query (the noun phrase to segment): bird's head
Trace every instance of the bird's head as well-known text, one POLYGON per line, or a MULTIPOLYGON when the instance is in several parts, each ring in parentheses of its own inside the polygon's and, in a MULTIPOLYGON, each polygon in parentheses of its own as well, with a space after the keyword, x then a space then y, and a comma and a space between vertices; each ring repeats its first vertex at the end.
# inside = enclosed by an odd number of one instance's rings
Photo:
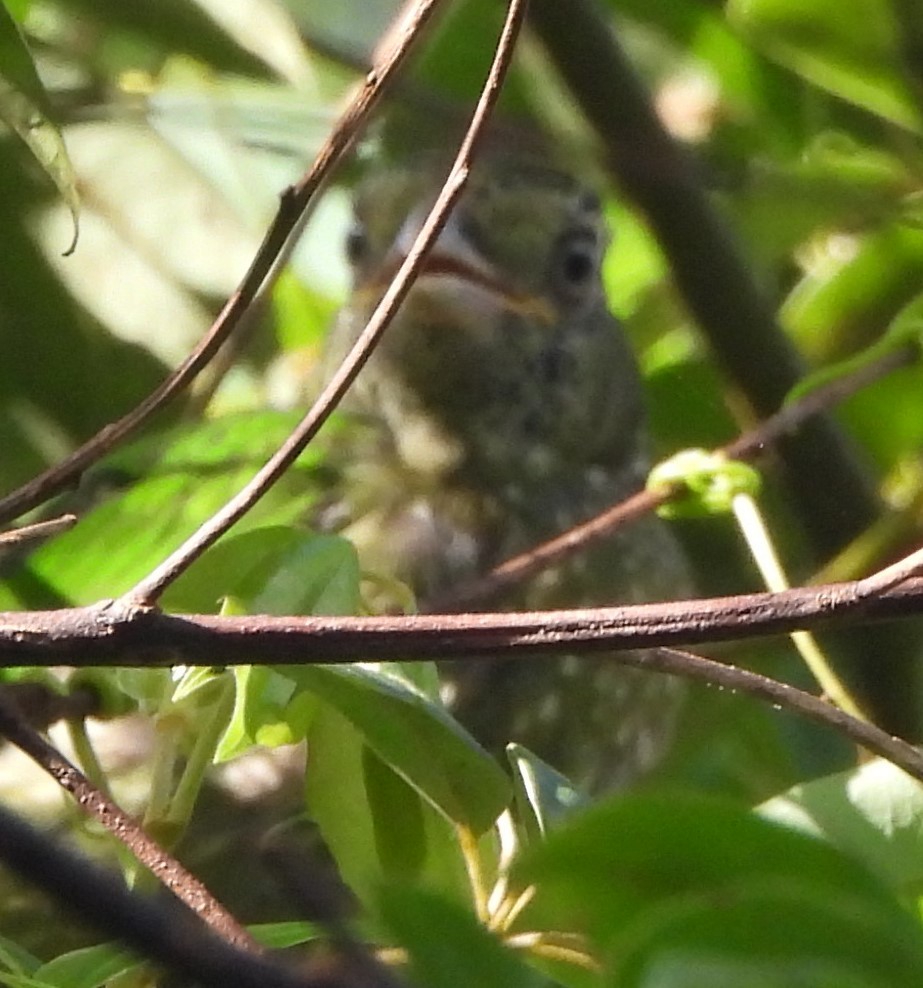
MULTIPOLYGON (((600 270, 609 237, 597 196, 568 176, 544 166, 494 159, 475 168, 460 200, 360 382, 357 393, 365 411, 386 420, 405 463, 431 473, 462 469, 488 483, 505 482, 510 476, 548 478, 553 472, 617 458, 619 449, 633 450, 642 425, 641 398, 636 366, 619 327, 607 310, 600 270)), ((347 237, 347 253, 354 272, 354 293, 335 332, 337 356, 355 337, 409 249, 439 191, 441 174, 430 167, 377 171, 361 184, 356 195, 354 224, 347 237)))

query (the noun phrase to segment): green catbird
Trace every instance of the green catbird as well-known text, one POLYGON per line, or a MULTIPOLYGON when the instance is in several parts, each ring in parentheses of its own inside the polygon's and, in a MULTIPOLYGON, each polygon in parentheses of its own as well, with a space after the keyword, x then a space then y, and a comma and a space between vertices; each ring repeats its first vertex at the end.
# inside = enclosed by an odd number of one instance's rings
MULTIPOLYGON (((608 236, 598 197, 568 175, 540 164, 496 157, 477 166, 415 284, 344 404, 361 422, 350 442, 339 448, 341 491, 321 513, 320 522, 355 542, 365 569, 405 580, 424 601, 591 516, 641 487, 650 463, 640 373, 620 325, 608 310, 600 273, 608 236)), ((623 783, 656 762, 671 737, 680 694, 679 685, 663 676, 622 667, 610 657, 564 657, 445 663, 445 696, 457 718, 483 743, 498 752, 508 740, 519 742, 583 785, 597 789, 623 783)), ((491 602, 491 609, 540 608, 666 600, 689 592, 689 577, 683 554, 665 523, 650 517, 491 602)), ((354 223, 345 245, 354 276, 354 290, 331 332, 325 364, 328 370, 351 346, 411 244, 440 188, 440 172, 423 165, 372 171, 356 190, 354 223)))

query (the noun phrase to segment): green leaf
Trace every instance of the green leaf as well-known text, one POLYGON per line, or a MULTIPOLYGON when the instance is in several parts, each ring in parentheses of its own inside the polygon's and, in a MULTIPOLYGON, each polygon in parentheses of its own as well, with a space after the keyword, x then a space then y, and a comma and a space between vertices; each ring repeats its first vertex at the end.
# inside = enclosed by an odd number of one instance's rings
POLYGON ((754 250, 765 264, 784 263, 794 249, 802 246, 821 230, 861 231, 905 215, 905 202, 915 191, 916 182, 906 164, 895 155, 877 147, 860 144, 841 132, 828 132, 813 140, 798 157, 780 162, 761 160, 751 168, 746 185, 731 205, 754 250))
POLYGON ((345 717, 330 706, 322 705, 312 722, 308 737, 309 759, 306 781, 306 807, 308 815, 315 820, 345 882, 365 904, 374 908, 377 891, 385 877, 405 867, 404 880, 415 880, 464 902, 469 895, 467 878, 455 831, 448 821, 369 750, 360 732, 345 717), (384 781, 383 774, 391 773, 393 780, 384 781))
POLYGON ((923 230, 892 224, 856 239, 852 250, 843 261, 811 268, 785 300, 780 315, 782 323, 808 357, 817 363, 826 363, 849 356, 877 341, 902 308, 915 298, 923 276, 923 230))
MULTIPOLYGON (((204 612, 212 610, 216 600, 231 596, 244 602, 247 613, 286 614, 353 614, 359 607, 359 566, 354 547, 345 539, 327 535, 313 535, 281 526, 258 529, 224 540, 211 548, 164 596, 164 606, 175 611, 204 612)), ((257 743, 272 746, 302 741, 318 704, 311 691, 299 689, 288 671, 242 666, 234 668, 235 694, 233 713, 216 751, 216 761, 224 762, 257 743)))
MULTIPOLYGON (((146 477, 82 516, 77 526, 35 552, 29 559, 29 573, 74 604, 86 604, 127 591, 246 484, 278 441, 287 434, 292 416, 260 414, 253 416, 231 416, 195 427, 174 430, 158 437, 162 452, 157 456, 157 443, 148 440, 109 460, 94 473, 95 485, 125 481, 125 474, 143 470, 146 477)), ((235 539, 252 529, 289 524, 303 516, 311 502, 313 471, 319 453, 307 454, 237 526, 235 539)), ((168 599, 177 607, 184 596, 211 612, 215 610, 223 593, 233 593, 235 572, 230 570, 223 584, 197 576, 195 567, 168 599)), ((301 587, 277 587, 275 593, 299 595, 301 587)), ((87 479, 87 497, 92 491, 94 481, 87 479)))
POLYGON ((450 820, 480 834, 490 828, 509 801, 509 782, 497 763, 441 706, 394 672, 361 666, 314 666, 280 669, 300 686, 316 694, 353 724, 372 750, 450 820))
POLYGON ((215 762, 222 764, 258 743, 269 747, 298 742, 303 739, 317 703, 312 704, 309 696, 296 693, 296 688, 291 679, 269 668, 247 665, 233 668, 235 687, 233 711, 216 749, 215 762))
POLYGON ((413 983, 433 988, 536 988, 547 983, 543 977, 526 966, 513 951, 505 947, 479 923, 471 912, 435 893, 402 885, 386 887, 380 894, 379 907, 384 923, 399 944, 407 950, 413 983))
POLYGON ((754 127, 759 127, 762 141, 789 146, 795 136, 802 100, 800 85, 739 37, 728 23, 720 6, 698 0, 684 0, 683 4, 670 0, 608 0, 608 6, 618 16, 627 16, 662 33, 682 50, 684 67, 688 56, 692 56, 691 61, 704 63, 720 85, 722 101, 730 107, 735 120, 743 119, 754 127))
POLYGON ((878 905, 854 895, 831 895, 827 889, 816 888, 793 880, 787 885, 728 887, 715 896, 697 895, 674 899, 647 913, 613 950, 614 983, 623 988, 672 985, 678 988, 767 988, 797 985, 801 988, 895 988, 915 982, 923 955, 923 940, 908 919, 878 909, 878 905))
POLYGON ((327 933, 311 923, 303 921, 284 922, 249 925, 248 930, 258 942, 271 949, 279 950, 311 941, 326 936, 327 933))
POLYGON ((888 0, 731 0, 727 8, 729 18, 741 27, 751 39, 769 55, 810 81, 844 99, 914 131, 923 130, 923 120, 901 68, 903 61, 899 26, 888 0))
POLYGON ((372 817, 376 855, 383 875, 390 878, 404 877, 408 881, 421 874, 425 858, 426 841, 423 804, 417 793, 394 771, 381 760, 366 744, 362 746, 362 775, 372 817))
POLYGON ((906 925, 906 918, 887 889, 864 868, 825 842, 770 822, 728 802, 685 793, 633 794, 603 802, 551 832, 545 844, 528 850, 514 872, 514 879, 540 887, 532 907, 544 923, 585 933, 602 946, 613 945, 651 912, 703 896, 717 909, 725 897, 749 890, 806 889, 833 899, 848 897, 873 905, 899 925, 906 925))
POLYGON ((113 979, 140 966, 138 959, 116 944, 102 944, 72 951, 56 958, 38 969, 33 976, 38 981, 63 988, 98 988, 113 979))
POLYGON ((44 171, 55 185, 71 212, 74 226, 73 240, 65 252, 70 253, 77 244, 79 200, 75 175, 61 134, 50 118, 50 103, 37 73, 30 53, 16 23, 3 3, 0 3, 0 119, 23 140, 44 171))
POLYGON ((359 606, 359 566, 354 547, 346 540, 335 536, 310 534, 289 527, 278 526, 261 528, 225 539, 211 548, 164 595, 164 606, 169 609, 190 612, 210 612, 221 597, 232 596, 245 602, 249 613, 285 615, 308 614, 354 614, 359 606))
POLYGON ((854 769, 801 784, 763 804, 758 810, 762 816, 808 833, 822 835, 832 843, 867 865, 902 894, 919 895, 923 890, 923 785, 887 761, 877 759, 854 769))
POLYGON ((182 53, 204 62, 216 70, 259 77, 269 76, 270 72, 265 62, 239 44, 199 5, 178 0, 162 0, 155 6, 143 3, 125 3, 120 0, 67 0, 67 8, 88 31, 105 31, 109 43, 105 50, 110 71, 127 69, 156 70, 167 53, 182 53))
POLYGON ((7 937, 0 935, 0 964, 9 972, 24 976, 31 976, 41 965, 39 959, 17 943, 7 937))
POLYGON ((555 826, 572 815, 576 809, 589 805, 589 799, 575 788, 572 782, 525 747, 512 743, 507 745, 506 753, 513 770, 514 793, 521 823, 532 840, 541 839, 555 826))

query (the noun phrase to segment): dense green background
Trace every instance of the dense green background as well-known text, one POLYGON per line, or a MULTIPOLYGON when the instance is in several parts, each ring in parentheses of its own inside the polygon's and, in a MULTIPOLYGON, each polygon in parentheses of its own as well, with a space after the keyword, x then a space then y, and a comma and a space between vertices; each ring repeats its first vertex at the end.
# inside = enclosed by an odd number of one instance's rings
MULTIPOLYGON (((21 0, 5 4, 23 31, 49 96, 45 105, 7 18, 0 39, 0 113, 15 125, 22 95, 60 124, 74 173, 55 158, 44 171, 26 144, 11 135, 0 139, 0 342, 0 487, 11 490, 143 397, 201 334, 245 270, 283 189, 311 159, 395 6, 389 2, 252 2, 234 19, 219 1, 165 0, 159 4, 21 0), (73 224, 67 199, 79 200, 79 245, 65 258, 73 224)), ((695 686, 675 751, 650 785, 696 790, 695 795, 639 797, 600 807, 522 864, 524 875, 548 881, 518 929, 584 932, 608 966, 603 981, 618 985, 904 984, 923 954, 923 937, 905 910, 920 886, 920 796, 897 774, 849 775, 856 754, 841 740, 747 699, 695 686), (878 874, 874 878, 824 845, 772 828, 743 809, 823 775, 791 797, 806 817, 878 874), (665 858, 682 881, 657 871, 665 858)), ((889 0, 611 0, 603 6, 668 127, 686 146, 781 325, 813 369, 831 368, 888 338, 916 341, 921 323, 923 151, 923 3, 889 0)), ((309 738, 317 754, 307 784, 308 808, 378 935, 409 947, 427 984, 454 966, 480 985, 531 980, 517 958, 494 950, 461 907, 471 899, 453 827, 483 834, 507 799, 507 781, 427 699, 432 670, 305 670, 296 674, 247 669, 231 675, 189 674, 177 690, 162 674, 124 673, 106 684, 127 705, 182 726, 169 743, 176 758, 224 761, 253 746, 309 738)), ((349 285, 339 246, 348 221, 349 166, 317 209, 292 263, 224 366, 60 501, 84 514, 78 528, 27 556, 0 560, 0 610, 92 602, 128 589, 236 490, 286 433, 307 394, 319 342, 349 285)), ((508 119, 528 119, 549 132, 562 157, 602 188, 615 235, 604 273, 612 307, 625 321, 645 372, 658 451, 721 444, 754 423, 739 386, 729 387, 671 281, 670 267, 639 215, 610 180, 600 138, 583 120, 535 37, 526 36, 503 99, 508 119)), ((230 594, 234 607, 281 613, 353 612, 360 607, 359 567, 348 546, 300 531, 324 460, 321 442, 231 537, 170 592, 167 606, 212 611, 230 594)), ((866 389, 835 412, 882 501, 880 518, 835 571, 842 578, 861 575, 916 544, 923 493, 921 371, 913 365, 866 389)), ((396 92, 388 127, 376 126, 359 153, 400 155, 409 143, 445 139, 437 118, 453 133, 483 77, 503 11, 494 0, 455 2, 417 54, 411 75, 396 92)), ((921 732, 914 628, 824 640, 887 722, 916 737, 921 732)), ((705 593, 728 593, 761 587, 731 518, 721 516, 682 526, 705 593)), ((824 566, 776 461, 767 457, 762 505, 793 582, 824 566)), ((720 649, 721 656, 810 688, 811 681, 787 641, 720 649)), ((46 972, 11 959, 7 968, 51 984, 76 984, 74 969, 46 972)), ((175 804, 151 826, 182 831, 192 809, 175 804)), ((580 985, 600 979, 565 963, 557 976, 580 985)), ((621 98, 601 73, 599 99, 621 98)))

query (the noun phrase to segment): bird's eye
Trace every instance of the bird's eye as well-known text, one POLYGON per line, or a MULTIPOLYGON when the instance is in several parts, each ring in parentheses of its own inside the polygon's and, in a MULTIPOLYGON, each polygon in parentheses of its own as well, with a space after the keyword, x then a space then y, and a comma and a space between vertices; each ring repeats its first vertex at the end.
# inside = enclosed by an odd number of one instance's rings
POLYGON ((561 273, 566 283, 575 286, 583 284, 592 275, 595 265, 595 258, 583 247, 572 247, 563 256, 561 262, 561 273))
POLYGON ((346 235, 345 244, 345 251, 348 262, 355 267, 364 260, 368 251, 368 237, 364 225, 356 221, 346 235))
POLYGON ((598 266, 598 247, 596 237, 589 233, 581 232, 564 237, 559 246, 557 258, 557 277, 562 288, 569 293, 579 292, 592 282, 598 266))

